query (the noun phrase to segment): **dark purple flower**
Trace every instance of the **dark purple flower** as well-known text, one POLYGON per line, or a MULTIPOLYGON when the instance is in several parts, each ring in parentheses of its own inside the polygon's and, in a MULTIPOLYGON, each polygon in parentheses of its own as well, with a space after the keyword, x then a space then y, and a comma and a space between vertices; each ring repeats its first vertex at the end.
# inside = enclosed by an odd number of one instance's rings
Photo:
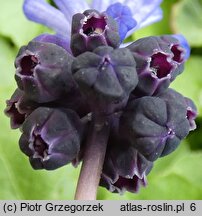
POLYGON ((136 71, 135 66, 136 65, 132 55, 129 50, 125 48, 115 49, 111 47, 107 46, 103 46, 96 49, 92 52, 86 52, 78 56, 74 61, 72 65, 72 70, 74 78, 78 84, 80 88, 82 93, 86 95, 93 108, 99 110, 99 106, 107 109, 107 105, 118 103, 128 98, 131 91, 137 86, 138 80, 136 71))
POLYGON ((73 80, 71 73, 71 65, 74 58, 69 54, 62 48, 54 44, 48 43, 37 42, 33 41, 26 46, 22 47, 19 52, 15 62, 16 69, 16 73, 15 77, 19 88, 24 91, 25 95, 32 100, 40 103, 47 102, 55 100, 69 92, 73 88, 75 88, 75 83, 73 80))
POLYGON ((108 45, 115 48, 119 46, 120 44, 120 38, 119 36, 117 23, 110 17, 108 16, 104 13, 99 13, 98 11, 94 10, 88 10, 83 13, 84 14, 79 13, 74 15, 72 19, 72 30, 71 35, 72 33, 71 42, 71 49, 74 56, 78 56, 80 54, 85 52, 86 51, 92 51, 99 46, 108 45))
POLYGON ((17 88, 9 100, 5 101, 7 106, 5 110, 5 114, 9 117, 10 117, 10 124, 12 129, 16 129, 20 127, 23 123, 24 122, 26 117, 37 107, 37 103, 34 102, 25 97, 24 92, 17 88))
POLYGON ((39 107, 30 114, 26 119, 22 127, 22 134, 19 142, 22 152, 26 154, 29 158, 31 164, 34 169, 42 169, 53 170, 67 164, 75 159, 79 153, 81 140, 82 126, 79 118, 75 112, 71 110, 63 110, 44 107, 39 107))
POLYGON ((189 122, 190 126, 190 131, 196 129, 196 125, 195 120, 197 116, 197 110, 196 106, 192 100, 186 97, 181 97, 179 93, 172 89, 169 89, 163 93, 159 94, 158 96, 166 101, 177 101, 177 102, 182 104, 186 109, 186 116, 189 122))
MULTIPOLYGON (((126 1, 118 0, 117 1, 111 0, 104 1, 102 0, 92 0, 89 4, 84 0, 77 0, 72 2, 72 0, 53 0, 57 8, 53 7, 44 0, 25 0, 23 7, 24 12, 27 18, 33 21, 44 25, 52 29, 56 32, 56 36, 66 40, 66 44, 70 44, 70 40, 72 19, 73 15, 80 13, 88 9, 94 9, 100 12, 108 12, 110 16, 114 18, 117 22, 119 26, 119 33, 123 40, 124 35, 127 37, 134 33, 136 30, 144 27, 158 21, 162 18, 162 11, 160 7, 162 0, 144 1, 146 0, 124 0, 126 1), (119 14, 117 13, 119 10, 119 14), (120 10, 123 9, 123 11, 120 10)), ((54 44, 55 40, 53 37, 51 42, 54 44)), ((67 50, 70 50, 70 47, 68 46, 67 50)))
POLYGON ((180 143, 180 141, 188 135, 190 129, 190 125, 187 116, 187 106, 182 95, 172 90, 168 90, 168 91, 162 94, 157 97, 153 97, 147 96, 140 98, 130 102, 127 107, 121 118, 120 123, 120 132, 126 140, 142 154, 148 160, 153 161, 160 157, 167 155, 174 151, 180 143))
POLYGON ((150 171, 152 169, 153 163, 147 160, 135 149, 122 140, 121 142, 117 142, 108 148, 107 154, 105 158, 105 161, 101 177, 100 185, 105 187, 112 192, 116 192, 121 193, 125 192, 126 190, 134 193, 138 192, 140 186, 146 186, 147 183, 146 176, 150 171))
POLYGON ((180 42, 175 38, 171 36, 163 35, 165 36, 158 37, 156 36, 143 38, 136 41, 127 47, 132 52, 137 65, 137 71, 139 78, 139 82, 137 87, 133 93, 139 96, 148 95, 155 95, 167 89, 170 84, 176 77, 178 75, 183 71, 186 51, 180 44, 180 42))

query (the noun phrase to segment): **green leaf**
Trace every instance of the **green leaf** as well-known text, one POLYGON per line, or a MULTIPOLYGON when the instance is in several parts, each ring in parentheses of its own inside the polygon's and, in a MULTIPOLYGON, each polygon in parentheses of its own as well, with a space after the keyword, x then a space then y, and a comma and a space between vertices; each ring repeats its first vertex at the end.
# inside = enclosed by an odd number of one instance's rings
POLYGON ((183 73, 176 78, 171 85, 171 87, 178 91, 185 96, 191 98, 195 103, 198 109, 199 115, 201 115, 202 111, 202 81, 201 70, 200 68, 202 64, 202 59, 199 55, 198 57, 190 57, 188 61, 187 61, 185 65, 185 69, 183 73))
POLYGON ((7 37, 11 38, 14 43, 19 47, 27 43, 42 32, 43 27, 40 25, 27 20, 23 13, 22 7, 23 3, 24 0, 16 0, 18 1, 9 0, 3 1, 5 0, 0 0, 1 9, 0 18, 1 22, 0 23, 0 34, 6 37, 7 37))
POLYGON ((185 36, 191 46, 193 46, 197 47, 202 46, 202 36, 201 38, 202 32, 202 15, 201 17, 202 11, 202 0, 182 0, 173 7, 172 18, 172 25, 174 32, 182 34, 185 36))

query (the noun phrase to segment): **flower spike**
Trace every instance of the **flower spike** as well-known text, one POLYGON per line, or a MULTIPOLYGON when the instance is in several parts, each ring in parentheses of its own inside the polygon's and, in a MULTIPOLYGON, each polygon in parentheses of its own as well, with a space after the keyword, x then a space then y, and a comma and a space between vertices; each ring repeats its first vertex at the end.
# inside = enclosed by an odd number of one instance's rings
POLYGON ((55 170, 69 163, 76 167, 82 160, 81 170, 75 195, 75 199, 84 200, 95 200, 98 186, 102 186, 112 192, 123 194, 126 190, 136 194, 141 186, 147 186, 147 176, 150 172, 156 160, 173 152, 187 135, 196 128, 197 108, 192 100, 169 88, 170 83, 183 72, 185 62, 190 54, 190 48, 184 37, 180 35, 172 35, 152 36, 141 38, 126 46, 122 42, 136 30, 157 21, 162 18, 162 11, 160 7, 162 0, 59 0, 25 0, 23 6, 24 12, 28 19, 43 24, 55 31, 54 35, 45 33, 36 37, 25 46, 21 47, 15 61, 16 72, 15 77, 18 87, 6 104, 5 114, 10 118, 10 124, 13 129, 19 128, 22 133, 19 142, 20 149, 29 159, 33 169, 55 170))

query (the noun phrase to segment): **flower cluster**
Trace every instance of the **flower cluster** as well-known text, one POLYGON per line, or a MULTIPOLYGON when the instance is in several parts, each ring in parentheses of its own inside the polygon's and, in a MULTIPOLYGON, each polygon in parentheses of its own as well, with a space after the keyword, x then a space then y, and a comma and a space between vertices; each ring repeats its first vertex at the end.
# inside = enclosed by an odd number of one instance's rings
POLYGON ((56 30, 56 35, 43 34, 32 40, 28 45, 21 48, 16 58, 15 64, 16 70, 15 77, 18 87, 7 104, 5 112, 10 118, 12 128, 20 128, 22 133, 19 143, 21 151, 28 156, 33 169, 42 169, 53 170, 70 163, 76 165, 82 160, 86 145, 87 136, 91 133, 91 123, 94 116, 110 119, 110 131, 105 159, 101 177, 100 184, 113 192, 122 192, 126 190, 133 192, 137 192, 140 185, 146 186, 146 177, 153 167, 154 161, 173 152, 190 131, 195 129, 195 120, 197 113, 196 107, 192 101, 169 87, 170 83, 183 72, 184 64, 189 55, 189 50, 185 41, 182 37, 168 35, 142 38, 123 48, 123 40, 135 30, 160 19, 161 18, 160 1, 121 1, 103 1, 95 0, 91 3, 91 7, 81 0, 74 2, 74 7, 69 4, 70 0, 53 0, 59 9, 54 8, 41 0, 25 0, 24 10, 29 19, 42 23, 56 30))

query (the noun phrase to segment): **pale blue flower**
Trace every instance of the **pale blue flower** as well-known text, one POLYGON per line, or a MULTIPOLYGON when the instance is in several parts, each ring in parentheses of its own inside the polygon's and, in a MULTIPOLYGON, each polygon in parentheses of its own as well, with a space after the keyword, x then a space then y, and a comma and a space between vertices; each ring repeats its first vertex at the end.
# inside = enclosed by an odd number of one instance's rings
MULTIPOLYGON (((69 47, 71 35, 71 28, 72 16, 77 13, 81 13, 88 9, 94 9, 100 12, 105 12, 116 20, 119 26, 119 34, 122 41, 129 36, 139 29, 158 21, 162 19, 162 11, 160 7, 162 0, 97 0, 93 0, 88 3, 84 0, 53 0, 57 8, 53 7, 44 0, 25 0, 24 2, 23 9, 26 16, 29 20, 42 24, 52 29, 56 32, 56 35, 45 34, 36 38, 42 40, 52 42, 64 47, 67 51, 71 52, 69 47)), ((190 49, 186 40, 183 36, 178 35, 177 39, 184 44, 184 48, 186 49, 186 57, 188 58, 190 53, 190 49)), ((120 46, 124 46, 123 44, 120 46)))
POLYGON ((57 5, 58 9, 54 7, 49 4, 44 0, 25 0, 23 8, 25 14, 28 19, 33 21, 44 25, 54 30, 56 34, 65 38, 66 42, 70 41, 72 16, 77 13, 81 13, 87 9, 95 9, 101 12, 107 11, 109 15, 116 19, 119 25, 120 29, 120 35, 122 40, 132 34, 136 30, 152 23, 159 21, 162 17, 162 11, 160 7, 161 0, 155 0, 151 1, 147 0, 93 0, 90 4, 83 0, 53 0, 56 5, 57 5))

